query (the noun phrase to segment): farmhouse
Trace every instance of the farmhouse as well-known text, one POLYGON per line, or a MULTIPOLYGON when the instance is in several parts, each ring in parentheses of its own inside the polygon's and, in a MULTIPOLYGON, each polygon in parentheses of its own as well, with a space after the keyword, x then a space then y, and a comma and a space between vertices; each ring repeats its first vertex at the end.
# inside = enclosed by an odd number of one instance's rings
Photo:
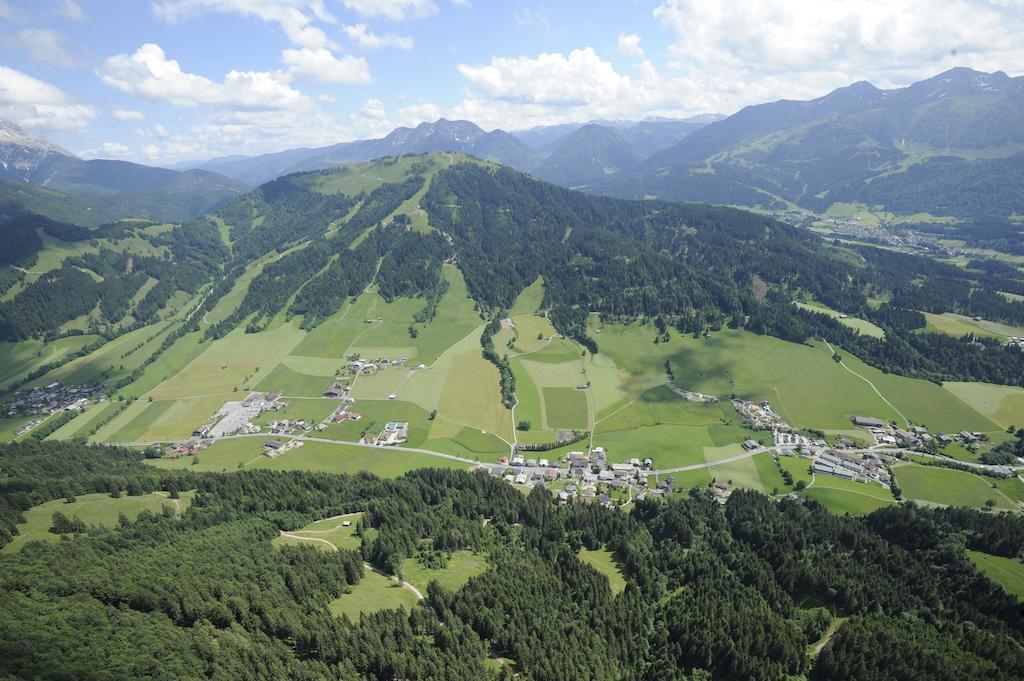
POLYGON ((748 439, 743 442, 742 446, 744 450, 751 451, 757 449, 761 446, 759 442, 751 439, 748 439))
POLYGON ((855 426, 871 428, 880 428, 885 426, 885 422, 882 420, 874 417, 854 416, 852 421, 855 426))

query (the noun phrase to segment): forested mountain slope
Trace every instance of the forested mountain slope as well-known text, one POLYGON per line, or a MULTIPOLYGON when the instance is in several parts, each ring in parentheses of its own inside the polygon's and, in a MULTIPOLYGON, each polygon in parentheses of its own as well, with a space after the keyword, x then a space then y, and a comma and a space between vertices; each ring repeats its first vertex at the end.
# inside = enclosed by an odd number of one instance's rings
POLYGON ((885 370, 939 380, 958 378, 1020 384, 1024 375, 1023 353, 987 339, 958 339, 920 332, 925 324, 922 312, 956 312, 1019 324, 1024 317, 1024 303, 1011 301, 996 292, 1024 293, 1024 280, 1016 269, 962 269, 925 259, 862 246, 851 252, 784 223, 734 209, 648 201, 625 201, 595 197, 544 183, 512 170, 439 154, 382 161, 363 167, 288 176, 264 186, 221 210, 217 216, 231 226, 235 269, 272 248, 285 254, 254 280, 244 303, 210 333, 218 336, 244 320, 254 332, 280 311, 303 316, 303 326, 311 328, 340 307, 341 302, 374 281, 386 297, 402 295, 424 296, 426 315, 439 294, 442 262, 455 261, 463 272, 471 294, 485 314, 496 315, 540 275, 545 283, 544 305, 558 329, 593 347, 585 331, 587 314, 598 313, 608 318, 658 317, 685 333, 704 334, 729 325, 800 342, 820 335, 885 370), (867 318, 885 329, 884 340, 860 335, 834 320, 793 307, 791 299, 805 293, 837 310, 867 318), (370 191, 356 191, 367 174, 389 172, 389 179, 370 191), (885 305, 868 304, 869 297, 890 299, 885 305))
POLYGON ((973 567, 963 547, 1011 557, 1024 551, 1024 523, 1018 515, 897 506, 860 518, 835 516, 813 501, 774 500, 755 492, 736 492, 723 507, 703 488, 662 503, 639 501, 630 512, 574 503, 559 507, 541 486, 527 496, 484 474, 422 469, 395 480, 318 473, 161 471, 143 464, 141 451, 65 443, 0 446, 0 518, 4 544, 25 510, 40 503, 98 491, 128 500, 160 489, 169 496, 161 514, 122 515, 115 528, 86 528, 80 518, 54 513, 51 541, 30 542, 0 554, 0 673, 15 678, 179 678, 438 679, 508 679, 514 674, 539 681, 571 679, 759 680, 980 679, 1007 681, 1024 676, 1024 626, 1019 603, 973 567), (417 605, 350 618, 331 614, 334 605, 360 598, 372 576, 363 561, 391 574, 427 560, 443 566, 456 551, 471 552, 488 567, 455 590, 431 582, 417 605), (334 551, 328 541, 276 545, 279 532, 353 511, 360 512, 354 543, 334 551), (607 549, 626 589, 615 596, 605 576, 579 558, 580 549, 607 549), (193 502, 184 512, 177 499, 193 491, 193 502))

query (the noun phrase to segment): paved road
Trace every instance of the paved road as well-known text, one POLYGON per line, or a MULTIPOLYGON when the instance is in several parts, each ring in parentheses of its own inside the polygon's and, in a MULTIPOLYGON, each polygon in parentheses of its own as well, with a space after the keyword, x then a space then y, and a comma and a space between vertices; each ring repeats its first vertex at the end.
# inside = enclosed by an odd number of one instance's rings
MULTIPOLYGON (((714 461, 664 469, 647 470, 648 475, 663 475, 707 468, 748 458, 767 452, 777 452, 781 449, 792 451, 793 447, 777 447, 771 446, 749 450, 714 461)), ((283 438, 330 444, 380 449, 380 447, 360 442, 344 441, 307 435, 287 435, 267 433, 256 433, 225 436, 214 440, 249 438, 283 438)), ((877 447, 875 448, 851 449, 843 451, 862 454, 885 454, 894 455, 898 453, 911 454, 941 461, 952 461, 981 471, 1000 467, 974 462, 963 462, 945 457, 897 448, 877 447)), ((415 452, 471 465, 496 465, 496 462, 486 462, 427 449, 408 447, 391 447, 395 451, 415 452)), ((162 442, 113 442, 105 444, 120 446, 151 446, 162 442)), ((1004 468, 1010 468, 1014 470, 1024 470, 1023 466, 1009 466, 1004 468)), ((561 467, 553 469, 563 474, 567 473, 567 469, 561 467)))

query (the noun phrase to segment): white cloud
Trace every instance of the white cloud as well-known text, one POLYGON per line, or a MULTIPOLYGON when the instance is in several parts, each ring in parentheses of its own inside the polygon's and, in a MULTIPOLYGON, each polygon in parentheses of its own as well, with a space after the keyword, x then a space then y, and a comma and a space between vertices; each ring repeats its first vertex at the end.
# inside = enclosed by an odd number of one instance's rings
POLYGON ((653 15, 679 37, 668 51, 669 67, 725 110, 732 110, 744 104, 787 97, 812 97, 863 78, 881 87, 904 85, 960 64, 984 70, 1007 69, 1024 62, 1024 13, 1019 2, 997 3, 984 0, 946 0, 939 9, 929 0, 765 0, 722 3, 699 0, 663 0, 653 15))
POLYGON ((76 65, 76 59, 66 50, 64 37, 60 32, 48 29, 26 28, 17 32, 12 38, 7 41, 11 47, 35 60, 68 67, 76 65))
POLYGON ((360 110, 362 114, 372 118, 381 119, 385 117, 386 113, 383 101, 379 99, 374 98, 366 101, 360 110))
POLYGON ((81 22, 85 21, 87 18, 85 13, 81 6, 74 0, 64 0, 56 12, 59 16, 72 21, 81 22))
POLYGON ((282 61, 289 67, 288 72, 289 76, 308 79, 319 83, 336 84, 368 84, 372 82, 369 66, 364 58, 347 55, 336 57, 327 49, 317 49, 302 48, 298 49, 287 49, 282 52, 282 61))
POLYGON ((323 0, 160 0, 151 4, 155 14, 166 21, 173 23, 207 12, 229 13, 258 18, 263 21, 278 24, 290 41, 295 44, 312 49, 333 46, 322 29, 313 25, 314 19, 327 23, 333 23, 334 19, 326 9, 323 0))
POLYGON ((80 150, 77 155, 87 159, 123 159, 130 160, 137 155, 130 147, 118 142, 105 142, 96 147, 80 150))
POLYGON ((146 115, 141 111, 125 109, 114 109, 111 113, 112 117, 120 121, 137 121, 146 119, 146 115))
POLYGON ((619 52, 628 57, 641 58, 645 57, 644 51, 640 46, 641 39, 639 35, 635 34, 623 34, 618 36, 617 44, 619 52))
POLYGON ((609 63, 601 59, 591 47, 571 51, 568 57, 558 53, 543 53, 534 58, 525 57, 511 58, 495 57, 488 65, 476 66, 459 64, 458 69, 463 76, 485 94, 493 98, 531 104, 578 105, 597 100, 616 99, 628 93, 630 82, 628 77, 619 75, 609 63))
POLYGON ((77 102, 58 88, 11 68, 0 66, 0 119, 10 120, 26 128, 46 132, 83 129, 98 113, 94 107, 77 102))
POLYGON ((403 36, 392 33, 381 35, 375 34, 368 30, 365 24, 343 26, 343 31, 352 42, 362 47, 370 49, 377 49, 385 47, 393 47, 410 51, 413 47, 413 39, 408 36, 403 36))
POLYGON ((370 17, 379 16, 384 18, 398 21, 410 18, 422 18, 437 13, 437 6, 430 0, 344 0, 344 5, 362 16, 370 17))
POLYGON ((22 22, 26 20, 27 16, 25 12, 20 8, 14 7, 4 0, 0 0, 0 20, 6 20, 18 22, 22 22))
POLYGON ((97 69, 97 73, 106 84, 123 92, 152 100, 166 101, 178 106, 195 106, 201 104, 221 105, 254 110, 289 109, 308 105, 309 99, 289 85, 290 76, 281 72, 250 72, 230 71, 219 84, 203 76, 183 71, 176 60, 169 59, 158 45, 149 43, 143 45, 131 55, 121 54, 109 58, 97 69))

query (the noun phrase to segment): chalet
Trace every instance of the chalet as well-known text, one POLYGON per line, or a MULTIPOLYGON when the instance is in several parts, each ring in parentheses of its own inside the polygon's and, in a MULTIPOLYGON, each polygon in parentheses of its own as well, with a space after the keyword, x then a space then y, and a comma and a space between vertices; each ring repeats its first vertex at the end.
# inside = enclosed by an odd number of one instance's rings
POLYGON ((514 480, 516 484, 525 485, 527 481, 527 477, 525 473, 520 473, 515 476, 514 480))
POLYGON ((936 439, 942 444, 945 445, 949 444, 953 442, 953 438, 951 436, 940 433, 936 435, 936 439))
POLYGON ((649 470, 653 468, 653 460, 649 457, 644 459, 643 464, 644 468, 649 470))
POLYGON ((752 439, 748 439, 743 442, 742 446, 744 450, 751 451, 757 449, 761 447, 760 443, 752 439))
POLYGON ((549 468, 544 473, 544 479, 551 481, 558 479, 558 470, 549 468))
POLYGON ((204 425, 193 431, 193 436, 203 438, 207 437, 211 429, 211 425, 204 425))
POLYGON ((331 387, 324 391, 323 396, 329 398, 340 398, 344 396, 344 392, 341 388, 335 387, 331 387))

